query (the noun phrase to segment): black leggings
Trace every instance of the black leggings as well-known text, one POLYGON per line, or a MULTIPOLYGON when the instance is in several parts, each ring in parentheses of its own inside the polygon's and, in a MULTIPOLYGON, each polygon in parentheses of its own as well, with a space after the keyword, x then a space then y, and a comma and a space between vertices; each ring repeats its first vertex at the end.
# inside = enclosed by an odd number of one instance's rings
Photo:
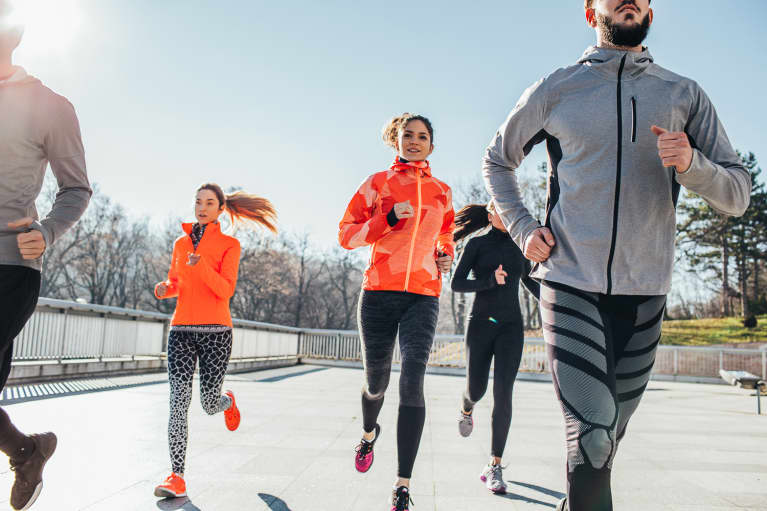
MULTIPOLYGON (((14 340, 19 334, 35 310, 39 295, 41 280, 41 272, 26 267, 11 265, 0 265, 0 319, 0 391, 4 388, 10 374, 14 340)), ((19 460, 26 457, 33 449, 33 445, 30 439, 15 428, 4 409, 0 409, 0 450, 6 454, 12 459, 19 460)))
POLYGON ((661 327, 665 305, 665 296, 628 296, 606 295, 580 291, 557 283, 543 282, 540 302, 544 334, 556 392, 565 417, 567 441, 568 505, 570 511, 612 511, 610 474, 618 443, 625 434, 628 421, 637 408, 649 380, 661 334, 661 327))
POLYGON ((188 436, 188 412, 191 401, 194 371, 199 357, 200 396, 203 409, 210 415, 223 411, 231 406, 231 398, 220 394, 232 349, 232 329, 221 332, 196 332, 172 329, 169 336, 167 357, 170 388, 170 414, 168 428, 169 449, 173 471, 178 474, 184 473, 188 436))
POLYGON ((524 334, 522 324, 518 322, 495 323, 487 319, 471 318, 467 327, 466 340, 467 373, 466 388, 463 398, 463 407, 466 412, 471 411, 476 403, 484 396, 488 383, 491 362, 495 357, 493 393, 494 403, 491 422, 492 435, 491 442, 491 456, 502 458, 510 426, 512 413, 512 392, 514 383, 520 364, 524 342, 524 334))
POLYGON ((399 330, 399 345, 401 356, 401 370, 399 384, 400 401, 397 427, 398 477, 410 479, 425 421, 425 403, 423 391, 424 375, 435 333, 439 309, 438 298, 411 293, 387 291, 370 291, 364 290, 360 297, 358 309, 358 322, 362 344, 363 361, 365 382, 362 393, 363 426, 365 431, 373 431, 384 400, 384 395, 389 382, 395 341, 399 330))

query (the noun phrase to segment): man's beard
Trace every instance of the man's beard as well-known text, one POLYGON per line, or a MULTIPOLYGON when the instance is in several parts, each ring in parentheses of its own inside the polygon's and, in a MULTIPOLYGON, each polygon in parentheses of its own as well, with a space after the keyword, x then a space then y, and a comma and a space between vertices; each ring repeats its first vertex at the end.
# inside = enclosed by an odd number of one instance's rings
POLYGON ((604 41, 614 46, 625 47, 633 47, 638 46, 644 41, 648 34, 650 26, 650 14, 648 12, 639 24, 635 24, 629 27, 624 27, 614 23, 611 17, 599 14, 596 15, 598 26, 604 41))

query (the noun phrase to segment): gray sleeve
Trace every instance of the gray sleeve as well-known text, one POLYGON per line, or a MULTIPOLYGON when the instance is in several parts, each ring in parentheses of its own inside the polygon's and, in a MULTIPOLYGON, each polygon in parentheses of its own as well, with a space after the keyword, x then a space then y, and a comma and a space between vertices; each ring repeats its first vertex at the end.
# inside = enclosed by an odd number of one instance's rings
POLYGON ((690 138, 693 145, 693 157, 690 168, 683 173, 675 173, 675 178, 679 184, 699 195, 717 211, 730 216, 742 216, 749 205, 751 190, 751 178, 732 146, 709 98, 700 87, 696 86, 689 119, 685 131, 690 138))
POLYGON ((57 180, 58 189, 52 209, 39 224, 32 227, 39 229, 44 237, 47 245, 51 245, 71 227, 75 224, 87 208, 92 192, 87 175, 84 153, 79 124, 73 106, 63 98, 57 97, 57 101, 51 101, 50 127, 45 139, 45 151, 52 171, 57 180))
POLYGON ((483 175, 487 189, 496 206, 497 210, 515 243, 521 248, 529 234, 541 225, 525 207, 515 171, 534 145, 544 140, 545 96, 544 87, 546 81, 542 79, 526 90, 486 150, 483 160, 483 175))

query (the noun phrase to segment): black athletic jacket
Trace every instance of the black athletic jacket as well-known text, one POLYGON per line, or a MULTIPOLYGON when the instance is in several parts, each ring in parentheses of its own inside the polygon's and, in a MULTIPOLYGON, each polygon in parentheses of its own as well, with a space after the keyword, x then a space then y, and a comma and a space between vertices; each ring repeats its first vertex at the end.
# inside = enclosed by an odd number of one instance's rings
POLYGON ((517 245, 507 233, 492 227, 487 234, 470 239, 463 250, 451 282, 451 289, 456 292, 477 292, 469 318, 491 319, 498 322, 521 321, 521 313, 518 295, 520 279, 527 289, 537 297, 539 296, 539 284, 528 276, 530 269, 530 262, 525 259, 517 245), (500 264, 507 273, 506 282, 503 286, 497 284, 494 273, 500 264), (468 279, 469 271, 473 273, 474 279, 468 279))

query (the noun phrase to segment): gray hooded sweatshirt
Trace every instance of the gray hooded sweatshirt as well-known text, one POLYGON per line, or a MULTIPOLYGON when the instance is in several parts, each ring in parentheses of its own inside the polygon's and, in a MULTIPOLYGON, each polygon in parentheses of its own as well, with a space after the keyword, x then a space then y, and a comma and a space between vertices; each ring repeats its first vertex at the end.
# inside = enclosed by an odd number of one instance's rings
POLYGON ((6 224, 30 216, 36 221, 30 228, 40 230, 49 247, 78 220, 87 207, 92 192, 87 178, 83 146, 78 122, 73 106, 63 97, 56 94, 18 67, 16 73, 6 80, 0 82, 0 264, 24 266, 40 270, 42 260, 23 260, 16 241, 17 234, 26 229, 9 229, 6 224), (58 191, 52 209, 41 222, 34 203, 40 192, 48 162, 58 182, 58 191))
POLYGON ((657 66, 647 49, 639 53, 589 47, 576 65, 559 69, 527 89, 485 152, 482 170, 488 190, 514 241, 522 248, 525 240, 541 224, 526 210, 517 182, 516 169, 535 144, 546 141, 549 160, 545 226, 551 230, 557 242, 546 262, 534 265, 531 277, 561 283, 584 291, 620 295, 664 295, 670 290, 675 247, 676 223, 675 211, 680 185, 700 195, 716 210, 726 215, 741 216, 750 202, 751 178, 733 149, 708 97, 697 83, 657 66), (657 151, 657 136, 650 131, 653 124, 670 131, 685 131, 695 152, 690 167, 684 174, 663 166, 657 151))

